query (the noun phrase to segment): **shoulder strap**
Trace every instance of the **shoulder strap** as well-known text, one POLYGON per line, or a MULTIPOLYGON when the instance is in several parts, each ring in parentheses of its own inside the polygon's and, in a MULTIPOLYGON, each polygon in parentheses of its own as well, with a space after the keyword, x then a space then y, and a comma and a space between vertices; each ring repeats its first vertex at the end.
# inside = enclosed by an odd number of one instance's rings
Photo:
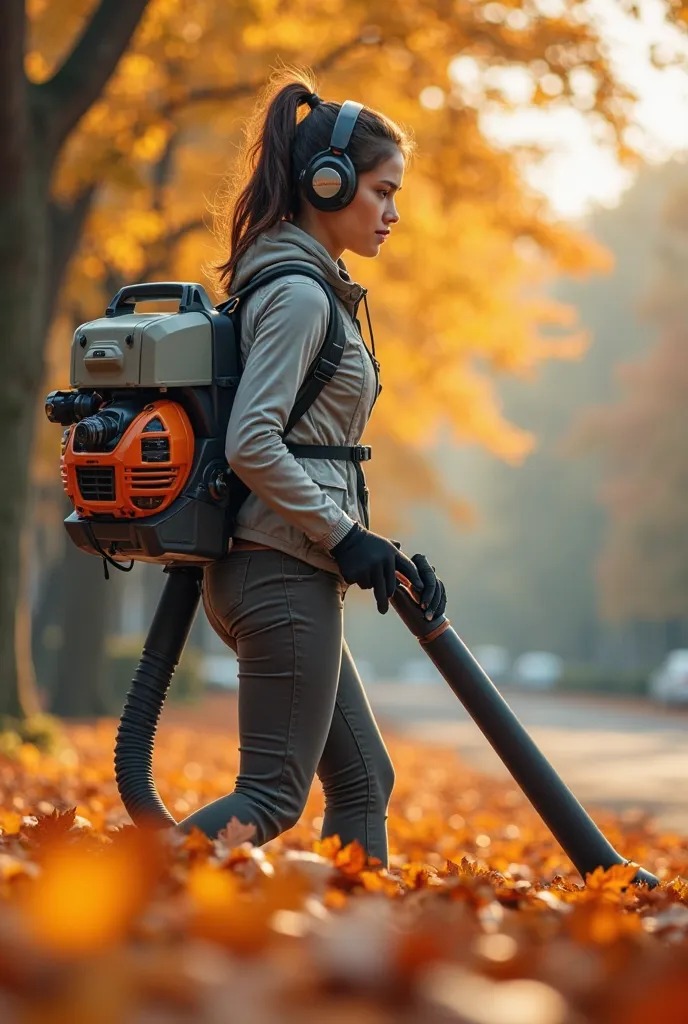
MULTIPOLYGON (((283 439, 315 401, 325 384, 331 381, 340 363, 345 344, 344 326, 332 287, 318 272, 301 262, 278 264, 258 273, 223 303, 216 307, 218 311, 233 315, 242 301, 259 287, 282 277, 296 274, 312 279, 324 289, 328 300, 329 310, 328 328, 322 346, 309 367, 303 382, 296 396, 294 404, 283 433, 283 439)), ((240 363, 240 319, 238 314, 235 320, 235 334, 239 367, 240 363)))

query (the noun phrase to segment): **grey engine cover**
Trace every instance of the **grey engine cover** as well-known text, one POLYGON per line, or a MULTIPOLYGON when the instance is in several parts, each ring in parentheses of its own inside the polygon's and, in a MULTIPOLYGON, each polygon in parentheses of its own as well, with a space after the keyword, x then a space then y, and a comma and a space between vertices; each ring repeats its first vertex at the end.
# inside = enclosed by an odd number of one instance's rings
POLYGON ((70 386, 75 387, 115 388, 126 387, 170 387, 208 385, 212 383, 212 329, 207 317, 198 312, 145 314, 130 313, 114 317, 102 317, 81 325, 74 333, 71 355, 70 386))

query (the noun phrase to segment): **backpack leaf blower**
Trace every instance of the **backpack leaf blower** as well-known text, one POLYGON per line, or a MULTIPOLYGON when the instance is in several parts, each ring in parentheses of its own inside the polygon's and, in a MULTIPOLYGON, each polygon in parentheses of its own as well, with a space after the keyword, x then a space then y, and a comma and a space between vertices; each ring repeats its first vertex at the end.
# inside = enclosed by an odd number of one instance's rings
MULTIPOLYGON (((82 551, 102 557, 106 578, 109 566, 128 572, 137 561, 161 564, 168 576, 123 709, 115 747, 115 774, 122 801, 135 824, 163 828, 176 824, 157 794, 151 771, 155 734, 171 679, 183 651, 200 600, 204 566, 228 553, 236 514, 251 491, 227 464, 224 450, 228 422, 241 374, 239 305, 258 287, 294 273, 313 279, 324 289, 329 304, 327 335, 300 388, 284 433, 285 437, 337 370, 346 341, 334 291, 321 275, 302 262, 284 263, 257 274, 225 303, 215 308, 200 283, 158 282, 127 285, 114 296, 103 317, 78 326, 71 346, 70 391, 52 391, 44 401, 47 419, 64 427, 61 448, 61 479, 74 510, 64 522, 70 538, 82 551), (178 301, 178 312, 136 313, 137 302, 178 301)), ((367 451, 359 445, 351 458, 363 459, 367 451)), ((309 457, 321 457, 309 449, 309 457)))
MULTIPOLYGON (((106 577, 108 565, 128 572, 138 560, 161 564, 167 577, 123 710, 115 743, 115 775, 122 802, 139 827, 168 828, 177 824, 156 791, 152 770, 155 735, 172 676, 182 654, 200 600, 204 565, 224 556, 230 548, 236 514, 251 491, 229 467, 224 453, 227 425, 241 376, 240 303, 258 287, 290 273, 310 277, 326 291, 329 307, 328 331, 299 391, 284 432, 284 438, 336 372, 346 342, 334 291, 322 277, 305 263, 283 263, 258 274, 220 306, 213 306, 203 287, 197 283, 159 282, 128 285, 115 294, 103 317, 79 326, 72 342, 69 391, 52 391, 45 400, 47 419, 63 426, 60 478, 75 509, 64 522, 70 538, 82 551, 102 557, 106 577), (136 313, 136 302, 178 300, 178 312, 136 313)), ((628 862, 610 845, 550 765, 444 616, 427 623, 409 583, 401 577, 391 604, 469 712, 583 877, 597 867, 628 862)), ((657 879, 640 867, 634 881, 657 885, 657 879)), ((357 445, 349 457, 358 464, 370 451, 357 445)), ((309 457, 331 457, 317 454, 313 445, 309 457)))

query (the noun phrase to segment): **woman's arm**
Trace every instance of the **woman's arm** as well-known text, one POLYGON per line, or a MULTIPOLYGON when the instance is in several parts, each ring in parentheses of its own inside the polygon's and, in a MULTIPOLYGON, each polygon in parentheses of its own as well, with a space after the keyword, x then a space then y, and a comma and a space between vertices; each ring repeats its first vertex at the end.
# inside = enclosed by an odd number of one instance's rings
POLYGON ((327 330, 329 305, 326 296, 318 284, 305 279, 285 279, 275 283, 256 313, 253 342, 247 358, 229 421, 226 442, 226 457, 232 468, 248 487, 269 507, 317 543, 329 550, 346 536, 355 523, 309 476, 288 450, 281 438, 297 394, 309 367, 321 347, 327 330))

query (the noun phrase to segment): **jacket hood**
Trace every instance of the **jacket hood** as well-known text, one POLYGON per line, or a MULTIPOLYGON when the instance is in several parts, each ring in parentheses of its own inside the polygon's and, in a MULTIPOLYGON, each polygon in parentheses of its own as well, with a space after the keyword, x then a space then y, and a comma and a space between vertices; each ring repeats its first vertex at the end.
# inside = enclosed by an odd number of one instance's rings
POLYGON ((236 292, 254 275, 262 270, 282 262, 303 262, 313 268, 325 278, 353 316, 360 299, 366 294, 366 289, 352 280, 342 259, 334 261, 323 245, 312 236, 291 222, 280 221, 270 229, 260 234, 238 262, 232 285, 232 293, 236 292))

